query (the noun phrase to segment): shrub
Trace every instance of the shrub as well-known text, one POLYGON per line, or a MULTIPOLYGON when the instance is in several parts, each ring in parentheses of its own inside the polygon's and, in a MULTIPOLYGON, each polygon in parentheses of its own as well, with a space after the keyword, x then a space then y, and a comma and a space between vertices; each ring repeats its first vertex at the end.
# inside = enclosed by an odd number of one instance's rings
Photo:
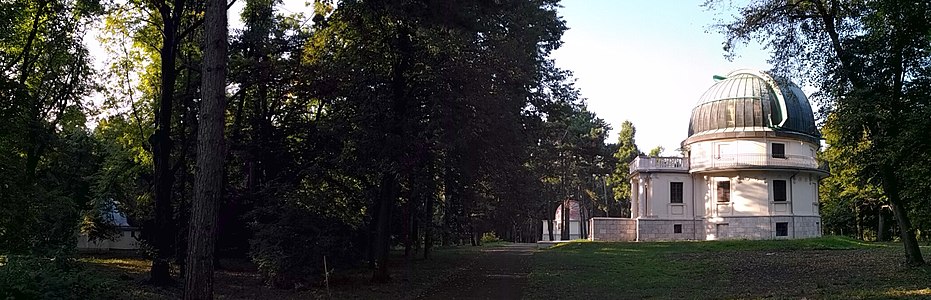
POLYGON ((0 257, 0 299, 108 299, 113 298, 112 282, 102 278, 85 269, 70 259, 64 258, 53 259, 30 256, 11 256, 4 258, 0 257))
POLYGON ((339 219, 314 213, 302 207, 284 204, 267 207, 256 211, 259 215, 252 227, 254 234, 250 242, 250 257, 257 266, 259 271, 265 278, 267 283, 278 288, 291 288, 318 280, 324 271, 324 257, 326 257, 328 269, 343 268, 358 263, 360 258, 354 242, 354 233, 358 231, 339 219))
POLYGON ((487 232, 482 235, 481 240, 482 244, 486 243, 501 242, 502 240, 498 237, 496 236, 494 232, 487 232))

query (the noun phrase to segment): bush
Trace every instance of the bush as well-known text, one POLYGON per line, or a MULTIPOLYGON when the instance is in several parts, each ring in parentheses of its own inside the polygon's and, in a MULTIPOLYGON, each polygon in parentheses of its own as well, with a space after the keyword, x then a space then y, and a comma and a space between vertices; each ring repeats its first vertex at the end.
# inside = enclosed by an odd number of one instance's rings
POLYGON ((77 264, 70 259, 62 258, 53 259, 30 256, 11 256, 6 258, 0 257, 0 299, 108 299, 113 298, 113 290, 111 282, 101 278, 77 264))
POLYGON ((487 232, 482 235, 481 240, 482 244, 488 243, 501 242, 502 240, 495 235, 494 232, 487 232))
POLYGON ((279 288, 291 288, 320 280, 324 270, 324 256, 327 261, 327 266, 331 271, 334 267, 344 269, 361 261, 355 246, 353 234, 358 231, 339 219, 317 214, 296 205, 285 204, 267 207, 259 210, 257 221, 252 225, 254 234, 250 242, 250 256, 269 285, 279 288))

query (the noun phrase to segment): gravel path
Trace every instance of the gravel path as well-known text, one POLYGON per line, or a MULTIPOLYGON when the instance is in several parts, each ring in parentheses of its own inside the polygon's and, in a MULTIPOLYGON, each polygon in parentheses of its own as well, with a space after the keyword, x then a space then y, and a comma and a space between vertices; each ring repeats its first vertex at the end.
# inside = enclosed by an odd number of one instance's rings
POLYGON ((537 244, 510 244, 500 246, 490 247, 481 250, 481 255, 462 270, 432 291, 423 294, 418 299, 435 299, 440 300, 463 299, 520 299, 528 285, 528 278, 530 271, 530 259, 536 249, 537 244))

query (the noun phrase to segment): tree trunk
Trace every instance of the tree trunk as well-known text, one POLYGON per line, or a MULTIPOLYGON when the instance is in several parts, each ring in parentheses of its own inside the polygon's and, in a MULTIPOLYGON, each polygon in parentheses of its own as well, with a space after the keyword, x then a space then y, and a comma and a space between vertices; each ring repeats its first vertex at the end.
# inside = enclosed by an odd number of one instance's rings
POLYGON ((910 222, 905 208, 902 204, 898 188, 898 180, 893 173, 887 169, 884 173, 883 189, 889 199, 893 213, 897 221, 900 230, 900 234, 906 254, 906 264, 912 266, 920 266, 925 264, 916 237, 915 231, 910 222))
POLYGON ((913 266, 920 266, 926 264, 922 256, 916 237, 915 229, 913 228, 907 215, 907 212, 897 199, 891 206, 898 223, 900 229, 900 233, 906 252, 906 264, 913 266))
POLYGON ((175 69, 177 25, 172 19, 163 17, 164 21, 162 48, 160 52, 161 62, 160 68, 161 72, 160 99, 158 108, 156 112, 156 128, 151 141, 153 148, 153 157, 155 168, 154 181, 155 227, 153 239, 155 254, 150 272, 150 281, 157 285, 166 285, 171 283, 170 267, 169 263, 172 245, 175 231, 172 225, 172 203, 171 196, 174 180, 170 160, 173 146, 171 138, 172 112, 175 82, 177 74, 175 69))
POLYGON ((423 239, 424 243, 423 248, 423 255, 424 259, 429 258, 430 253, 432 249, 434 241, 433 240, 433 205, 434 201, 432 193, 425 199, 424 215, 423 220, 423 239))
POLYGON ((480 242, 479 241, 476 237, 477 234, 475 229, 474 222, 471 217, 470 219, 469 217, 469 233, 471 246, 480 246, 480 242))
POLYGON ((414 210, 411 216, 411 231, 410 231, 412 247, 412 252, 415 257, 420 249, 421 243, 420 230, 419 213, 418 211, 414 210))
MULTIPOLYGON (((404 258, 410 258, 413 247, 413 243, 416 236, 416 224, 414 214, 414 199, 417 197, 413 196, 416 193, 412 191, 405 208, 403 216, 404 218, 404 258)), ((411 189, 416 188, 412 186, 411 189)))
POLYGON ((885 233, 885 223, 884 210, 882 205, 880 205, 878 216, 877 242, 878 241, 882 242, 886 240, 885 233))
POLYGON ((857 230, 855 237, 860 240, 864 240, 862 225, 862 217, 860 211, 860 205, 856 203, 855 204, 855 216, 856 232, 857 230))
POLYGON ((547 219, 548 233, 549 237, 549 241, 553 241, 555 238, 554 228, 553 221, 552 219, 547 219))
POLYGON ((374 270, 372 280, 374 282, 387 282, 390 278, 387 266, 390 243, 390 225, 391 211, 395 197, 396 189, 396 181, 390 172, 382 175, 380 191, 374 221, 376 225, 375 235, 373 243, 374 265, 374 270))
POLYGON ((562 222, 561 233, 561 240, 571 240, 571 219, 569 215, 571 211, 570 204, 570 200, 564 200, 561 209, 562 214, 561 215, 562 222))
POLYGON ((443 227, 441 241, 443 246, 449 246, 451 241, 451 230, 453 230, 453 219, 455 216, 454 204, 459 200, 457 192, 456 182, 453 177, 453 160, 448 158, 446 162, 447 165, 445 169, 443 181, 444 189, 443 221, 443 227))
POLYGON ((189 240, 187 264, 184 280, 184 299, 212 299, 215 246, 219 205, 224 193, 224 181, 225 143, 224 134, 226 103, 225 94, 226 84, 227 40, 228 34, 227 27, 226 0, 208 0, 205 14, 205 45, 202 81, 202 100, 199 114, 197 148, 197 174, 194 185, 195 195, 189 229, 189 240))

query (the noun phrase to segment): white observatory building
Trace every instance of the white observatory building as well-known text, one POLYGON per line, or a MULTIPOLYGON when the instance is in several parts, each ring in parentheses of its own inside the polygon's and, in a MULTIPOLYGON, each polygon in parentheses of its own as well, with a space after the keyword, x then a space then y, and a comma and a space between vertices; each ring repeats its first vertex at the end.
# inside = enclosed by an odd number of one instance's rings
POLYGON ((703 94, 692 111, 687 138, 680 144, 687 157, 638 157, 630 165, 631 199, 631 218, 592 218, 592 240, 636 240, 643 241, 666 240, 773 239, 790 239, 821 236, 821 221, 818 208, 818 181, 829 173, 817 163, 816 157, 820 144, 820 134, 815 124, 812 108, 803 92, 793 83, 755 70, 736 70, 722 77, 703 94))

